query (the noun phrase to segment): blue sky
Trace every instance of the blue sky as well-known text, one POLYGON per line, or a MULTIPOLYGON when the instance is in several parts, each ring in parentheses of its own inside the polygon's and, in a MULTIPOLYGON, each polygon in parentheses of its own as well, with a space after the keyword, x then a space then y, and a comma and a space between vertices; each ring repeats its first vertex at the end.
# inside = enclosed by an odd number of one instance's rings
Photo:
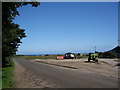
POLYGON ((27 36, 26 38, 22 39, 22 43, 18 49, 17 55, 18 54, 47 54, 64 53, 68 52, 81 53, 87 53, 92 52, 96 49, 94 49, 95 45, 98 51, 106 51, 111 49, 118 45, 118 41, 118 7, 116 2, 41 2, 41 5, 36 8, 37 7, 32 7, 29 5, 23 7, 18 9, 19 13, 20 11, 20 16, 17 16, 14 21, 15 23, 19 24, 21 28, 26 30, 25 32, 27 36))

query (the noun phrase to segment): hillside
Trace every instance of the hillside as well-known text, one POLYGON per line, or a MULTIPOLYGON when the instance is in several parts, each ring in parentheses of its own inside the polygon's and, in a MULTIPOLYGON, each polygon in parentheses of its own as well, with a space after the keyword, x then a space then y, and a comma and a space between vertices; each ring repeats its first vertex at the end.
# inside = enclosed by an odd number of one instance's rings
POLYGON ((118 46, 114 48, 111 50, 106 52, 111 52, 115 54, 117 58, 118 56, 120 59, 120 46, 118 46))
POLYGON ((99 52, 99 57, 102 58, 120 58, 120 46, 118 46, 116 47, 111 50, 104 52, 99 52))
POLYGON ((118 46, 113 49, 109 51, 111 51, 115 53, 120 53, 120 46, 118 46))

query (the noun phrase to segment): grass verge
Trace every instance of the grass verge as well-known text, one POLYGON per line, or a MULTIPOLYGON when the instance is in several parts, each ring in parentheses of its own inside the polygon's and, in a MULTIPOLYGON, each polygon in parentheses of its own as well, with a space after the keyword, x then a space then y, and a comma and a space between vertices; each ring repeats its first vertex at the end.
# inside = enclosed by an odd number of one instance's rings
POLYGON ((55 64, 42 61, 35 61, 37 62, 47 64, 58 66, 63 67, 74 69, 78 69, 75 67, 74 67, 63 65, 55 64))
POLYGON ((2 68, 2 88, 13 88, 14 86, 13 73, 14 67, 13 66, 9 66, 9 67, 2 68))
POLYGON ((14 75, 13 73, 14 69, 14 64, 11 57, 6 58, 10 61, 9 62, 6 67, 3 67, 2 70, 2 87, 3 89, 8 88, 14 88, 15 87, 14 84, 13 74, 14 75))
POLYGON ((2 89, 2 68, 0 68, 0 90, 2 89))

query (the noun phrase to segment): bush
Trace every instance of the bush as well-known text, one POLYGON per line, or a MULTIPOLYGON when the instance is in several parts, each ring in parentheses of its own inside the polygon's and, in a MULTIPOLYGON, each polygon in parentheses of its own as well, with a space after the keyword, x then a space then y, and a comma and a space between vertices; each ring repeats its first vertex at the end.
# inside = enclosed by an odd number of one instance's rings
MULTIPOLYGON (((15 65, 14 64, 12 60, 12 56, 11 57, 7 57, 5 58, 6 64, 2 67, 7 67, 15 65)), ((4 62, 4 61, 3 60, 3 62, 4 62)))

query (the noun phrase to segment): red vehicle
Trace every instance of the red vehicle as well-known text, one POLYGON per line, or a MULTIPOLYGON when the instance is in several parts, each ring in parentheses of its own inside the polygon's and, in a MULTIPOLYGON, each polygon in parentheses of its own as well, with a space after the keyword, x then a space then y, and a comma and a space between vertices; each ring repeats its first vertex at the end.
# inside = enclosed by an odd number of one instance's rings
POLYGON ((63 56, 57 56, 57 59, 60 60, 64 58, 63 56))

